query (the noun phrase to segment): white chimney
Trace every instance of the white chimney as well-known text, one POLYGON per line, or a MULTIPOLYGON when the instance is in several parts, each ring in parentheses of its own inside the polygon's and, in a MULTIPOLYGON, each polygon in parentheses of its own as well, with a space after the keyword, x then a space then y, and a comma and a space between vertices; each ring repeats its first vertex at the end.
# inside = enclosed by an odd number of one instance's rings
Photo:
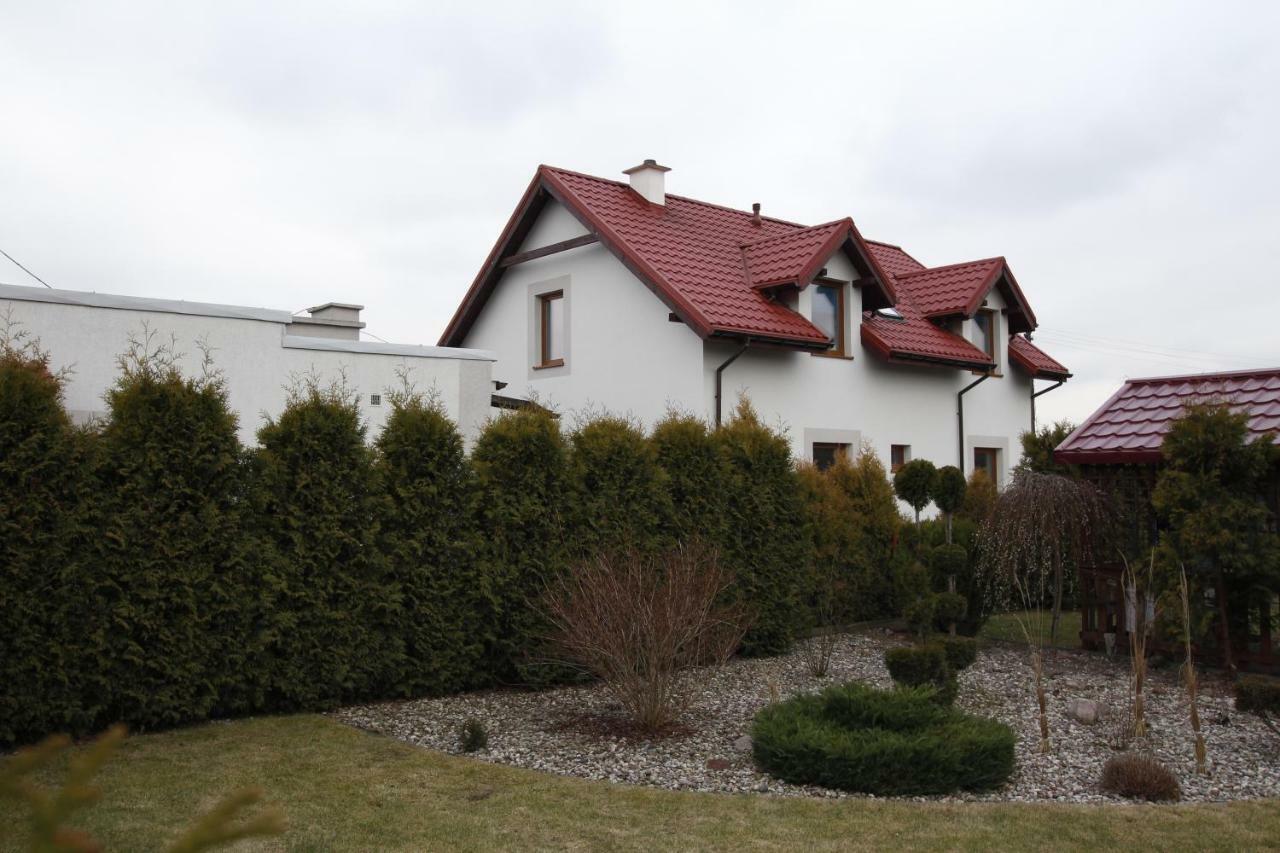
POLYGON ((646 159, 642 164, 623 171, 629 176, 631 188, 648 201, 654 204, 665 205, 665 173, 671 170, 667 167, 659 165, 652 159, 646 159))

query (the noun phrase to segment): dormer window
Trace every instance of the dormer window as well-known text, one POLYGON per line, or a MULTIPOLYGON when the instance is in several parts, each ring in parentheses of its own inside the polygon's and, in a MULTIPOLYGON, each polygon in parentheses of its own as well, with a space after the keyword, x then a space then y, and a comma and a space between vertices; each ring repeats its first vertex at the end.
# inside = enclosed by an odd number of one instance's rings
POLYGON ((843 285, 835 284, 815 284, 813 288, 811 317, 813 324, 833 341, 831 348, 820 354, 842 356, 846 355, 845 312, 845 289, 843 285))

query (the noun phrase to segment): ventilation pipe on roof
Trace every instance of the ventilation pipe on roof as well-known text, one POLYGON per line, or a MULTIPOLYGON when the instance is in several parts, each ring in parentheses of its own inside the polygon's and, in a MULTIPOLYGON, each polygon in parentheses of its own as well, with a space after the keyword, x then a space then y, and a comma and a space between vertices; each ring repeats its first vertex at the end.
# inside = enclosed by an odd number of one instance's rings
POLYGON ((761 210, 761 205, 758 201, 752 204, 752 217, 751 221, 754 226, 758 227, 762 225, 761 210))
POLYGON ((631 188, 652 204, 665 205, 665 173, 671 170, 667 167, 659 165, 652 159, 647 159, 640 165, 624 170, 624 174, 629 175, 631 188))

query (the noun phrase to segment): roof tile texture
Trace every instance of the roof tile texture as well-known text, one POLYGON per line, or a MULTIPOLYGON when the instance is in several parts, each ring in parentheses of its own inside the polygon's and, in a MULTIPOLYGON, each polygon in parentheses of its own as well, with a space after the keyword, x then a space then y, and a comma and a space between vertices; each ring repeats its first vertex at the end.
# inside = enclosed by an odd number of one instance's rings
POLYGON ((1266 370, 1130 380, 1056 449, 1055 456, 1065 462, 1090 463, 1122 462, 1151 463, 1160 461, 1163 438, 1170 426, 1190 403, 1221 401, 1249 416, 1249 428, 1255 437, 1269 436, 1274 441, 1280 441, 1280 368, 1266 370))

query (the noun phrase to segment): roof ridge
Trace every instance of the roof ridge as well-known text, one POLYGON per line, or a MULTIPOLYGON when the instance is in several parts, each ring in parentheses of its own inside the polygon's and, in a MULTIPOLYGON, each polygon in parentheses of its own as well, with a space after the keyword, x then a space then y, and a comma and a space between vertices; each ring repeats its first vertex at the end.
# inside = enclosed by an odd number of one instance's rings
POLYGON ((800 227, 796 230, 780 234, 769 235, 756 240, 740 243, 741 248, 750 248, 774 241, 791 238, 809 231, 816 231, 828 228, 852 221, 850 217, 845 217, 811 226, 800 227))
MULTIPOLYGON (((755 216, 754 212, 743 210, 725 205, 671 193, 666 193, 666 197, 676 199, 685 202, 735 213, 748 218, 755 216)), ((547 164, 541 164, 538 169, 546 169, 579 177, 629 188, 629 183, 547 164)), ((794 221, 783 219, 762 214, 761 218, 778 224, 790 226, 799 229, 805 229, 810 227, 794 221)))
POLYGON ((1134 385, 1150 383, 1161 383, 1179 381, 1222 379, 1238 377, 1270 375, 1280 375, 1280 367, 1272 367, 1270 368, 1259 368, 1187 374, 1158 376, 1154 377, 1142 377, 1124 380, 1126 385, 1134 385))
POLYGON ((933 267, 928 267, 900 275, 899 278, 909 277, 969 266, 973 266, 995 262, 999 262, 1007 265, 1007 261, 1004 256, 993 256, 993 257, 969 261, 959 262, 933 267))

